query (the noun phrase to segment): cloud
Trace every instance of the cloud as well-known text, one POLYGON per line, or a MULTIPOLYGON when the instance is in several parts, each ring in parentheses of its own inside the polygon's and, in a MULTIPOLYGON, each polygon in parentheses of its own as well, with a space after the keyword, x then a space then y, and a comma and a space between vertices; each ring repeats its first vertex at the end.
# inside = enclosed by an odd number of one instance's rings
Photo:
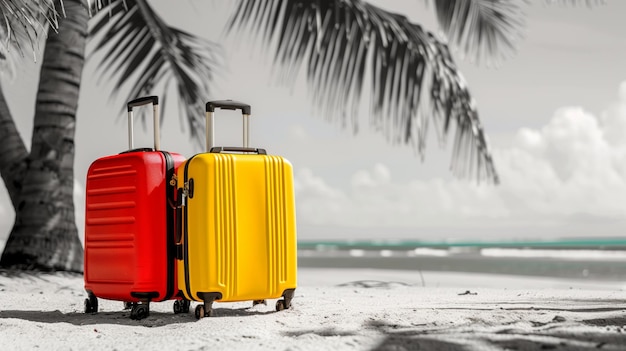
POLYGON ((350 188, 345 189, 331 188, 324 180, 314 175, 310 169, 302 169, 296 173, 296 190, 298 221, 304 224, 335 225, 350 227, 369 227, 374 226, 411 227, 438 223, 452 216, 463 218, 480 217, 493 218, 507 215, 506 209, 502 207, 501 200, 490 195, 487 188, 456 180, 448 182, 438 179, 426 181, 416 180, 404 184, 392 182, 390 170, 383 163, 376 163, 372 169, 360 169, 353 175, 350 188))
POLYGON ((512 226, 521 225, 571 226, 585 222, 602 221, 624 221, 626 217, 624 202, 626 195, 626 81, 620 87, 618 100, 597 117, 579 107, 565 107, 557 110, 545 126, 539 129, 524 128, 519 130, 511 146, 504 148, 494 148, 494 158, 501 177, 501 184, 497 186, 481 185, 471 181, 434 179, 399 183, 392 180, 391 170, 383 163, 375 163, 371 169, 361 169, 354 172, 349 188, 334 188, 308 168, 296 173, 298 217, 298 223, 354 227, 383 226, 407 227, 442 226, 460 227, 467 224, 488 226, 495 223, 512 226))
POLYGON ((390 182, 391 178, 391 174, 389 169, 385 165, 381 163, 376 163, 374 167, 373 171, 371 172, 364 170, 360 170, 355 173, 352 177, 351 182, 352 186, 357 188, 364 187, 374 187, 381 186, 390 182))
POLYGON ((528 213, 551 215, 568 215, 585 214, 602 217, 617 217, 626 215, 626 208, 621 203, 626 191, 626 168, 624 167, 626 146, 615 143, 610 138, 626 137, 623 131, 615 131, 612 126, 626 120, 626 113, 606 115, 603 121, 577 107, 559 109, 548 124, 539 131, 525 130, 520 131, 512 148, 497 151, 496 158, 503 182, 503 193, 510 199, 515 199, 518 204, 515 210, 522 210, 522 205, 528 213))

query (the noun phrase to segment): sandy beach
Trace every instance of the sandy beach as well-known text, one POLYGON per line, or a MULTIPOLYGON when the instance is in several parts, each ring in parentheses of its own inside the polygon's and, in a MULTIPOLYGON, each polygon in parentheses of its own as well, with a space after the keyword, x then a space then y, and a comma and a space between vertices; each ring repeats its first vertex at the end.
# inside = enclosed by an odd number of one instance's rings
POLYGON ((597 281, 487 274, 369 269, 304 268, 299 268, 299 284, 291 309, 275 313, 273 301, 252 307, 250 302, 215 304, 216 316, 197 321, 192 314, 172 314, 172 302, 152 303, 150 317, 139 321, 131 320, 119 301, 100 300, 100 313, 83 314, 83 301, 86 296, 81 275, 61 274, 18 274, 3 272, 0 276, 0 345, 6 350, 323 350, 624 350, 626 346, 626 283, 611 281, 597 281))

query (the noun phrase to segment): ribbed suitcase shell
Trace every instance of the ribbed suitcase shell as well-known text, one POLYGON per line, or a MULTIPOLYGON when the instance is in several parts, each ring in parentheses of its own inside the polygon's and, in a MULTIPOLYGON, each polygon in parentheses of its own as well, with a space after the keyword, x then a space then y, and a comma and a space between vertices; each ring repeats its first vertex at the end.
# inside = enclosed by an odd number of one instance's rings
POLYGON ((182 260, 178 261, 178 285, 188 300, 202 301, 203 293, 218 293, 222 296, 216 301, 236 301, 280 298, 286 289, 296 289, 297 253, 293 173, 291 164, 281 157, 265 155, 204 153, 189 158, 178 170, 179 188, 183 179, 191 187, 183 208, 182 233, 182 260))
POLYGON ((159 151, 134 151, 100 158, 93 162, 88 170, 86 186, 85 248, 84 273, 85 289, 92 292, 98 297, 107 299, 134 302, 149 298, 153 301, 162 301, 172 298, 178 291, 176 280, 174 233, 174 211, 168 200, 173 202, 175 186, 168 186, 171 176, 175 173, 175 169, 184 161, 184 157, 178 154, 159 151))

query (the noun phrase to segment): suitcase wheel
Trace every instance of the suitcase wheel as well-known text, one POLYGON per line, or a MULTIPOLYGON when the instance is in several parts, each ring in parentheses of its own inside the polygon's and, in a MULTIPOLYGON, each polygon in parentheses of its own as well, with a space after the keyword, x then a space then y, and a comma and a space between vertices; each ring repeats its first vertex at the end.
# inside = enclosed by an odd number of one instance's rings
POLYGON ((89 293, 87 298, 84 301, 84 312, 87 313, 97 313, 98 311, 98 300, 96 296, 92 293, 89 293))
POLYGON ((266 305, 267 305, 267 301, 265 300, 254 300, 252 304, 254 306, 261 304, 266 305))
POLYGON ((282 300, 277 300, 276 305, 276 311, 281 311, 287 308, 287 307, 284 300, 280 299, 282 300))
POLYGON ((285 309, 289 309, 291 306, 291 299, 292 301, 294 295, 295 289, 288 289, 283 292, 283 297, 284 299, 277 300, 276 305, 276 311, 281 311, 285 309))
POLYGON ((212 314, 212 309, 210 309, 206 310, 204 305, 202 304, 198 305, 197 304, 195 311, 195 315, 196 319, 200 319, 206 317, 210 317, 212 314))
POLYGON ((175 314, 184 313, 188 313, 189 311, 190 305, 190 301, 188 300, 176 300, 173 305, 173 310, 175 314))
POLYGON ((149 313, 149 305, 147 304, 135 304, 131 309, 130 318, 134 320, 140 320, 145 318, 148 317, 149 313))

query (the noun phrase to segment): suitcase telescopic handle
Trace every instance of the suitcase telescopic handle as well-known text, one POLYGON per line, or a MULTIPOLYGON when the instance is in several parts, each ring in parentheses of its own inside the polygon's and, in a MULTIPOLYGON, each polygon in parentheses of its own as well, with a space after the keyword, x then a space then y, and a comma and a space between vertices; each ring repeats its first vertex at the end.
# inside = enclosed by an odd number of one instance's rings
POLYGON ((249 141, 249 118, 251 114, 251 109, 250 105, 244 103, 231 100, 220 100, 216 101, 210 101, 206 103, 206 151, 209 152, 214 145, 214 113, 216 108, 231 110, 241 110, 243 117, 243 147, 248 149, 249 141))
POLYGON ((127 106, 128 110, 128 130, 129 150, 134 150, 134 129, 133 108, 149 104, 153 104, 153 117, 154 149, 159 151, 160 147, 159 115, 158 106, 158 96, 144 96, 146 97, 141 97, 128 102, 127 106))

